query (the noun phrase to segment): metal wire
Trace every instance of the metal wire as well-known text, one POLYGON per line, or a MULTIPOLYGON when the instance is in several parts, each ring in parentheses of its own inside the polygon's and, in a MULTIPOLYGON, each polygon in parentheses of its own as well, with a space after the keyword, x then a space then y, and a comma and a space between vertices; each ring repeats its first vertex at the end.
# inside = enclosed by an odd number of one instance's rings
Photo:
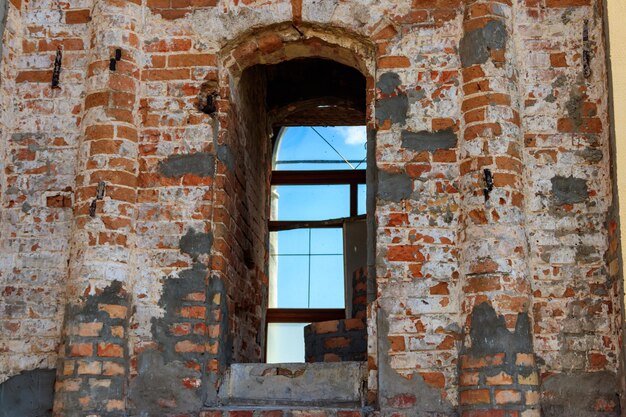
POLYGON ((310 127, 314 132, 332 148, 342 159, 345 162, 354 170, 355 168, 336 148, 323 136, 321 134, 318 130, 313 127, 310 127))

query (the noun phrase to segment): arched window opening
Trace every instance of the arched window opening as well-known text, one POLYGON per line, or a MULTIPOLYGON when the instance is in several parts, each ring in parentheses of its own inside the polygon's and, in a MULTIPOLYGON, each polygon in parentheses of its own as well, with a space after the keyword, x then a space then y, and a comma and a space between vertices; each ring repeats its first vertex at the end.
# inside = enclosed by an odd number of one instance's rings
POLYGON ((225 241, 225 249, 233 248, 235 256, 227 257, 226 272, 234 284, 229 293, 233 362, 276 362, 365 361, 367 357, 366 306, 368 285, 366 272, 368 264, 367 226, 365 209, 367 153, 366 114, 366 77, 355 68, 322 58, 301 58, 270 65, 260 64, 246 68, 233 88, 231 151, 243 155, 241 166, 226 175, 229 182, 240 196, 229 209, 236 219, 230 225, 234 239, 225 241), (351 341, 344 345, 335 343, 340 339, 351 341), (321 328, 337 329, 331 332, 321 332, 321 328))

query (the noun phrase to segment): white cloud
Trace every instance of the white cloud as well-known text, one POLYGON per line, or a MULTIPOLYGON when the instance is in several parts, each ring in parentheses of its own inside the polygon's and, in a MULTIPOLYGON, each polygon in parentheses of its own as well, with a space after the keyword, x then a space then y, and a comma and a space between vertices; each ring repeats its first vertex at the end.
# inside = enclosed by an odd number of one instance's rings
POLYGON ((366 128, 363 126, 345 126, 338 128, 338 133, 344 140, 345 144, 350 145, 361 145, 366 143, 366 128))

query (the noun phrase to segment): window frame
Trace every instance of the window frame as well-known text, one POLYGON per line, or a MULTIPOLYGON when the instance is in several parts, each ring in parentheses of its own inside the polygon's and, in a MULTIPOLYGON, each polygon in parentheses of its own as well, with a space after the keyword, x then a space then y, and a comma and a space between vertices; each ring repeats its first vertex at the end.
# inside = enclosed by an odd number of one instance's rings
MULTIPOLYGON (((308 228, 341 228, 346 220, 366 219, 367 214, 358 215, 358 186, 366 183, 366 169, 359 170, 303 170, 299 171, 283 170, 272 170, 271 175, 270 186, 292 185, 350 185, 350 216, 336 219, 305 221, 287 221, 273 220, 268 221, 269 233, 278 231, 308 228)), ((269 323, 309 323, 345 319, 347 314, 345 308, 340 309, 324 308, 266 308, 265 338, 267 342, 269 323)), ((267 343, 265 343, 265 357, 267 360, 267 343)))

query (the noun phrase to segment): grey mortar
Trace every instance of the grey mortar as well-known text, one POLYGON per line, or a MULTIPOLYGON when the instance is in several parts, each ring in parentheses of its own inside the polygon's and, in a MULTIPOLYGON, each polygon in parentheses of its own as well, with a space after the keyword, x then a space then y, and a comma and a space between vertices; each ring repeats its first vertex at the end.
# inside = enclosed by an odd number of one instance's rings
POLYGON ((465 33, 460 42, 459 51, 460 56, 463 67, 469 67, 476 64, 485 64, 490 57, 492 50, 501 50, 505 48, 508 36, 505 24, 501 21, 491 20, 484 27, 475 29, 465 33))
POLYGON ((568 177, 558 176, 554 176, 551 180, 553 194, 557 204, 571 204, 585 202, 588 198, 588 190, 586 179, 576 178, 572 176, 568 177))
POLYGON ((47 417, 52 415, 53 397, 56 372, 54 369, 36 369, 25 371, 10 378, 0 385, 0 417, 47 417))
POLYGON ((402 145, 403 148, 410 149, 418 152, 425 151, 431 152, 441 149, 448 149, 455 148, 457 144, 457 136, 451 128, 434 132, 424 131, 416 132, 412 132, 404 130, 401 135, 402 145))
POLYGON ((378 197, 384 200, 396 202, 399 202, 410 197, 413 191, 413 180, 405 173, 390 173, 383 171, 378 171, 378 183, 377 185, 378 197))
POLYGON ((186 174, 193 174, 201 177, 205 177, 214 175, 215 159, 213 155, 205 152, 198 152, 193 154, 171 155, 158 164, 158 172, 162 175, 169 178, 176 178, 184 176, 186 174))

